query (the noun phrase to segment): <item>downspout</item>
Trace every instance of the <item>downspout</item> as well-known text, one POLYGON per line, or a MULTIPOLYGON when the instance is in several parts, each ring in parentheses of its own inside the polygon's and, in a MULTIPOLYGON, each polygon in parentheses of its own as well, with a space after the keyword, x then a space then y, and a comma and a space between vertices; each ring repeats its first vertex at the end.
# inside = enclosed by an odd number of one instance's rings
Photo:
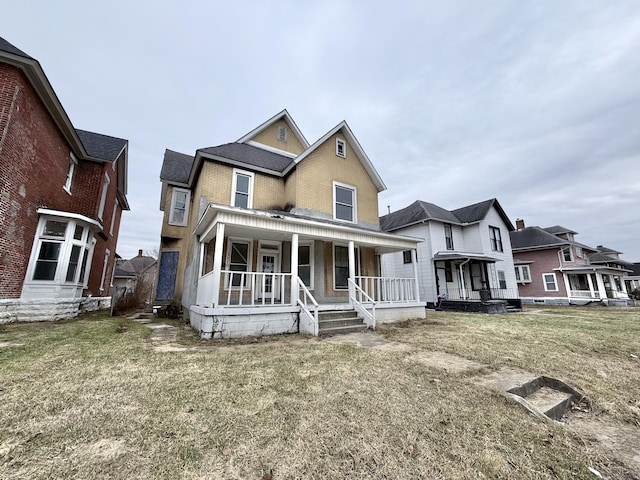
POLYGON ((463 297, 463 299, 466 299, 466 292, 464 280, 463 270, 463 266, 471 261, 470 257, 463 262, 459 265, 460 278, 462 291, 463 297))

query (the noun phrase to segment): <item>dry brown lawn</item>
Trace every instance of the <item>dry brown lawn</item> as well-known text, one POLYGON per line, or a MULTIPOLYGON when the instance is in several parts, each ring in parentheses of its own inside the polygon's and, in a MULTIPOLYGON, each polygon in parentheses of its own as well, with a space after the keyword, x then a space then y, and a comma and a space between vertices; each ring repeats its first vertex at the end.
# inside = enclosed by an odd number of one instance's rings
POLYGON ((274 479, 557 478, 594 479, 590 466, 607 478, 634 478, 628 467, 595 446, 595 439, 574 435, 562 426, 544 423, 498 393, 475 385, 473 377, 505 367, 519 368, 568 380, 593 399, 591 416, 640 430, 640 360, 640 321, 637 309, 594 308, 534 309, 518 315, 489 315, 428 312, 428 319, 380 327, 377 334, 393 341, 396 348, 367 348, 295 335, 241 342, 200 342, 185 330, 179 338, 184 343, 209 348, 168 352, 153 348, 148 341, 151 329, 130 320, 93 315, 67 322, 0 326, 0 478, 33 479, 57 478, 170 479, 259 479, 272 470, 274 479), (423 361, 437 351, 466 358, 474 368, 436 368, 423 361))

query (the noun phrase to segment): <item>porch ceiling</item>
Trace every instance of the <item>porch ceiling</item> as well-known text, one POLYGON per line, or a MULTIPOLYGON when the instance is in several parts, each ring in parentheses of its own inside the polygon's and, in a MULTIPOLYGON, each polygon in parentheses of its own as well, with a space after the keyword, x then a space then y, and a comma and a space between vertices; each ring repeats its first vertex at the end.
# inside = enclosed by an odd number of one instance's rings
POLYGON ((352 241, 357 245, 375 248, 376 253, 386 253, 404 250, 415 249, 422 239, 398 235, 346 225, 342 225, 286 215, 286 212, 273 212, 253 210, 210 204, 205 211, 194 231, 195 235, 200 235, 200 242, 209 243, 215 236, 217 223, 225 224, 225 236, 234 236, 279 241, 289 241, 294 233, 299 235, 299 241, 310 240, 320 240, 341 243, 352 241))
POLYGON ((559 271, 564 273, 575 274, 586 274, 595 273, 621 275, 623 276, 632 271, 624 269, 618 269, 604 266, 596 265, 585 265, 581 266, 561 267, 554 268, 555 271, 559 271))

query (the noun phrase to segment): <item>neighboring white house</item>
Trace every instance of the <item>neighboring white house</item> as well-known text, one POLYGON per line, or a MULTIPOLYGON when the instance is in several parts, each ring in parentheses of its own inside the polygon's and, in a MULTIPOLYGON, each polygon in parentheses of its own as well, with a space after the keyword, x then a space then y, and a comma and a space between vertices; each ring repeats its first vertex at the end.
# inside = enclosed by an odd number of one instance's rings
MULTIPOLYGON (((420 299, 430 304, 436 304, 440 297, 445 298, 451 306, 455 300, 466 303, 505 303, 488 301, 501 299, 520 307, 509 233, 515 229, 496 198, 482 202, 450 211, 430 203, 417 201, 405 208, 379 218, 381 227, 384 231, 425 239, 417 248, 418 281, 420 286, 420 299)), ((408 276, 413 270, 411 254, 406 251, 382 255, 382 275, 399 276, 408 276)), ((463 309, 470 309, 468 305, 458 304, 463 309)))

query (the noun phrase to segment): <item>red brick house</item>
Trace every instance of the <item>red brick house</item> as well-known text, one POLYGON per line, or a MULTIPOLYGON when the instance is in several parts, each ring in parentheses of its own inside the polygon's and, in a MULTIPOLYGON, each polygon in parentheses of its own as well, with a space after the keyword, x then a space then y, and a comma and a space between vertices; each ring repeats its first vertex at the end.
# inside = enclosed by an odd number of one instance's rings
POLYGON ((73 316, 84 309, 108 306, 121 213, 130 209, 126 198, 128 140, 75 129, 38 62, 0 37, 0 323, 19 320, 42 320, 73 316))

